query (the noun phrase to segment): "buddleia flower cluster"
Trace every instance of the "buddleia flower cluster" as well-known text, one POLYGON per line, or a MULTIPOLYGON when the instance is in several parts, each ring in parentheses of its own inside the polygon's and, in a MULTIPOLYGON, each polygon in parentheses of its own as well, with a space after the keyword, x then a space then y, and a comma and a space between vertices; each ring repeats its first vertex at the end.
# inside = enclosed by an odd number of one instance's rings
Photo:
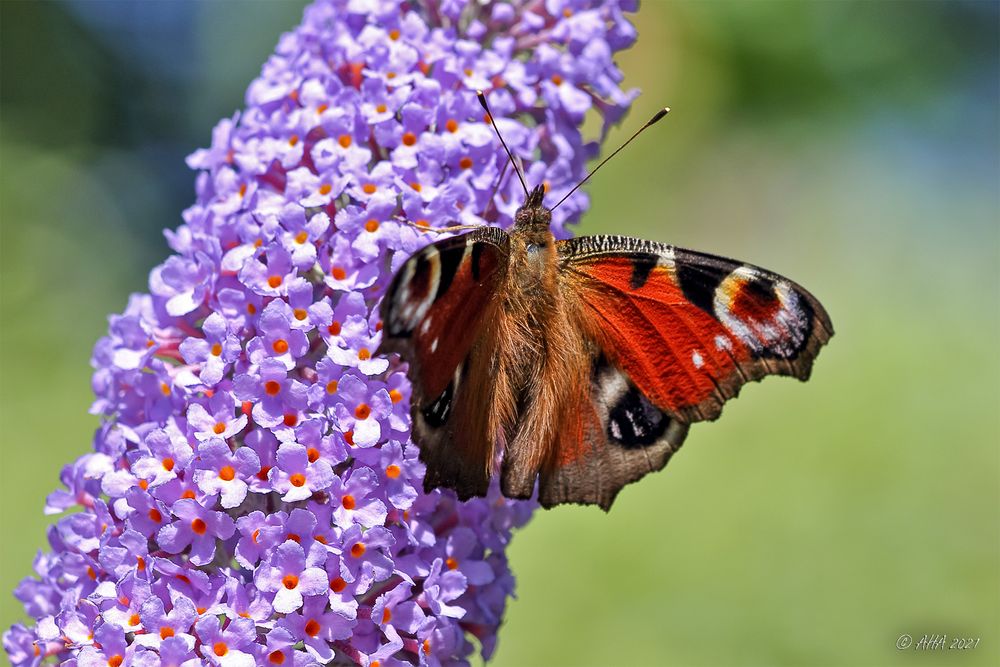
MULTIPOLYGON (((486 498, 460 503, 450 491, 422 492, 423 467, 410 437, 409 385, 402 363, 380 356, 379 301, 394 271, 413 251, 440 237, 427 227, 492 224, 508 226, 524 195, 475 96, 486 90, 497 124, 532 184, 544 182, 554 197, 569 190, 582 176, 608 126, 622 117, 635 93, 623 92, 612 56, 637 36, 622 12, 635 11, 628 0, 533 0, 522 2, 324 0, 307 7, 301 26, 285 35, 246 94, 246 109, 216 125, 210 147, 190 155, 198 195, 179 228, 165 234, 174 254, 150 273, 149 294, 135 294, 94 349, 93 411, 101 420, 91 451, 64 469, 45 511, 67 514, 48 531, 50 551, 35 558, 36 578, 25 579, 14 592, 36 624, 14 626, 4 634, 4 647, 13 665, 347 665, 463 665, 477 648, 485 660, 495 651, 497 629, 515 584, 504 553, 513 529, 528 521, 535 505, 505 500, 494 487, 486 498), (601 121, 596 140, 584 141, 580 127, 589 111, 601 121)), ((578 194, 556 211, 554 227, 561 235, 587 205, 578 194)))

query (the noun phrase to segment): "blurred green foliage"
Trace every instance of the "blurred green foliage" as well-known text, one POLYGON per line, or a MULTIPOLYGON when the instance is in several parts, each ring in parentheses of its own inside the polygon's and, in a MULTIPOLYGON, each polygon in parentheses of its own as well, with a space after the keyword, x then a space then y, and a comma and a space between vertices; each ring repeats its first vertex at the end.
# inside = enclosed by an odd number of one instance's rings
MULTIPOLYGON (((593 205, 579 233, 624 232, 739 258, 779 271, 804 284, 826 304, 838 331, 807 384, 777 379, 747 388, 719 422, 695 426, 684 449, 665 471, 623 491, 610 515, 581 507, 542 512, 517 535, 509 552, 519 588, 500 639, 496 665, 759 665, 1000 664, 1000 237, 998 101, 998 4, 994 2, 646 2, 638 15, 640 43, 619 59, 628 83, 645 91, 613 143, 665 103, 672 115, 605 169, 589 188, 593 205), (894 648, 902 633, 983 637, 977 649, 919 654, 894 648)), ((302 3, 34 3, 0 2, 0 319, 0 626, 24 617, 10 592, 44 544, 43 498, 57 486, 59 468, 90 448, 88 351, 130 293, 145 289, 147 271, 168 253, 159 230, 176 225, 193 196, 193 179, 182 156, 208 143, 214 122, 242 106, 242 92, 283 31, 297 23, 302 3)))

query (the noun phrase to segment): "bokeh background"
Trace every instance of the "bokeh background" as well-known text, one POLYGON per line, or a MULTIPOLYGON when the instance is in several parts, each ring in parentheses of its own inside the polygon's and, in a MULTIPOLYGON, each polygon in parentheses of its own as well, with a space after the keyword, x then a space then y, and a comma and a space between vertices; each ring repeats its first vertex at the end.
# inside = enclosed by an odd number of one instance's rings
MULTIPOLYGON (((838 332, 806 384, 779 378, 749 387, 717 423, 698 425, 668 469, 624 490, 609 516, 591 507, 540 512, 515 538, 509 554, 520 585, 501 634, 495 665, 1000 665, 1000 175, 998 2, 649 2, 638 13, 639 43, 619 59, 627 83, 644 91, 613 143, 665 103, 672 115, 605 169, 590 187, 593 205, 578 233, 625 232, 750 261, 793 277, 826 303, 838 332), (921 653, 894 648, 900 634, 982 638, 975 650, 921 653)), ((88 449, 96 420, 88 415, 91 347, 132 291, 145 291, 147 271, 168 254, 160 230, 180 224, 180 211, 193 201, 193 178, 182 158, 210 141, 211 127, 243 104, 241 95, 283 32, 298 23, 303 2, 20 2, 0 1, 0 319, 0 627, 24 618, 10 592, 45 543, 44 497, 57 486, 59 469, 88 449)))

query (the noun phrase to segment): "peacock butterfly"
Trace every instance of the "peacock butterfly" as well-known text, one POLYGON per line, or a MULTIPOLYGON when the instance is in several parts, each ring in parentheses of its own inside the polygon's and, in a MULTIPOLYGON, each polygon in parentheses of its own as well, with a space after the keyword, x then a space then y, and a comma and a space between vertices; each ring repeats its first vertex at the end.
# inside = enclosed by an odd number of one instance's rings
MULTIPOLYGON (((401 266, 382 301, 383 353, 396 352, 409 364, 413 434, 426 467, 425 488, 450 487, 463 499, 486 494, 491 477, 498 473, 504 496, 529 499, 537 486, 539 503, 547 508, 562 503, 596 504, 608 511, 621 487, 661 468, 684 441, 691 423, 718 418, 726 401, 735 397, 744 383, 774 374, 806 380, 820 348, 834 335, 830 319, 819 301, 802 287, 784 277, 746 263, 655 242, 623 236, 586 236, 557 241, 550 230, 551 210, 544 205, 544 187, 528 190, 510 232, 487 226, 434 242, 415 253, 401 266)), ((663 118, 664 109, 641 129, 663 118)))

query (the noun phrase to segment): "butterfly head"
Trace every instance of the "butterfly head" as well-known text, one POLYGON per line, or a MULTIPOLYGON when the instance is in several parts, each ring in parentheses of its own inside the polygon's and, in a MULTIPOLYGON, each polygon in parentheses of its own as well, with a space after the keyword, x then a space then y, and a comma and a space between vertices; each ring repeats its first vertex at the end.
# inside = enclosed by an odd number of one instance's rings
POLYGON ((515 227, 525 229, 534 229, 541 228, 548 229, 552 218, 551 210, 543 205, 542 201, 545 193, 544 185, 538 185, 528 193, 525 202, 515 213, 515 227))

